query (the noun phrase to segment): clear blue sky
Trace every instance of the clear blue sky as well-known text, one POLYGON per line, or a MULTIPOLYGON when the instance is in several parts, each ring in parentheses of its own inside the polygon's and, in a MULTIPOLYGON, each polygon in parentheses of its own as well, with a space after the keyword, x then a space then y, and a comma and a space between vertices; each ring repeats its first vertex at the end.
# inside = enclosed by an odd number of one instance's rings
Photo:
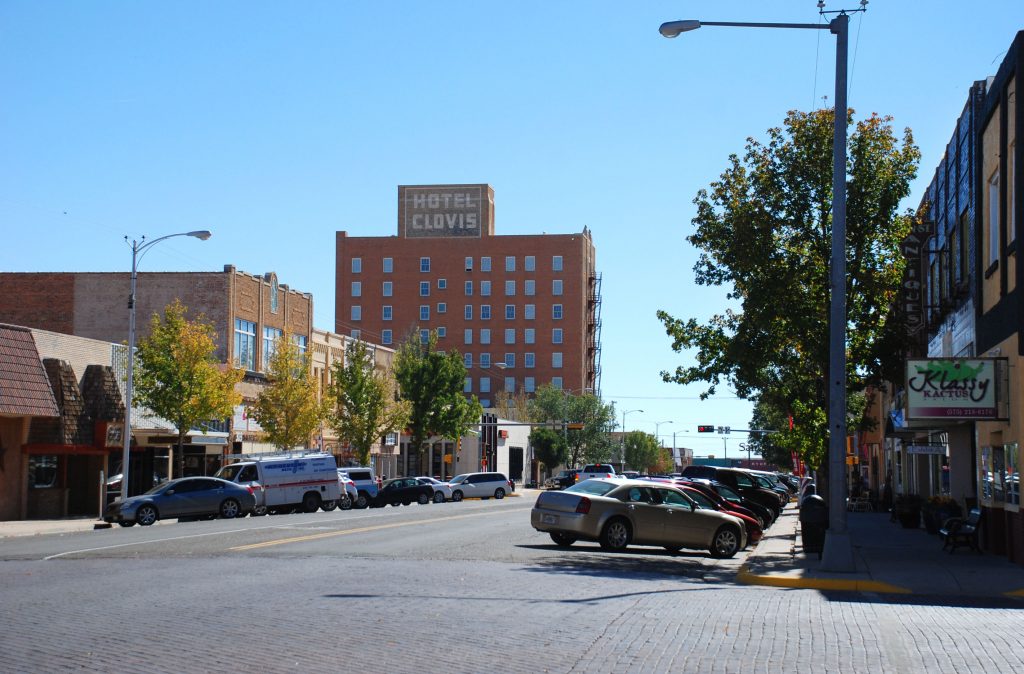
MULTIPOLYGON (((333 329, 335 231, 365 236, 394 233, 398 184, 490 183, 494 188, 498 234, 593 231, 603 283, 603 395, 629 413, 625 427, 654 433, 656 421, 663 440, 721 456, 722 436, 697 436, 697 423, 748 428, 750 405, 727 395, 701 403, 700 388, 663 384, 658 373, 690 358, 673 353, 655 311, 704 320, 724 307, 724 291, 695 286, 692 269, 696 254, 684 239, 692 230, 693 196, 723 171, 728 155, 781 122, 788 110, 832 105, 835 41, 828 31, 707 28, 668 41, 657 28, 668 19, 818 23, 816 0, 662 2, 540 1, 137 2, 5 0, 0 6, 0 269, 7 271, 128 271, 132 255, 123 238, 207 228, 215 233, 207 243, 183 237, 162 243, 145 257, 142 270, 219 270, 228 263, 253 274, 276 271, 282 283, 314 295, 316 327, 333 329)), ((948 142, 972 81, 994 74, 1016 31, 1024 28, 1024 1, 874 0, 851 23, 850 105, 859 113, 891 113, 898 128, 910 126, 924 155, 908 206, 916 206, 948 142)), ((857 6, 828 0, 826 10, 857 6)), ((727 439, 733 456, 743 436, 727 439)))

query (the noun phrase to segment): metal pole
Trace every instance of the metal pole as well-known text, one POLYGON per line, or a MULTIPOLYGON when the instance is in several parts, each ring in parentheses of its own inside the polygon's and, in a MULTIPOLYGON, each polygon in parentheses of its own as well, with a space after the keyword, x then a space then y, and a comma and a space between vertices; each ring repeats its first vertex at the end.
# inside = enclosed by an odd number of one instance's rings
POLYGON ((829 343, 829 514, 829 526, 824 544, 821 569, 840 572, 852 572, 856 570, 847 524, 845 503, 847 487, 844 472, 846 425, 846 261, 845 257, 846 233, 847 88, 848 15, 840 14, 830 22, 830 30, 837 38, 834 127, 833 210, 831 253, 831 289, 829 343))
POLYGON ((129 312, 129 327, 127 361, 127 372, 125 406, 125 423, 123 439, 122 474, 120 496, 122 501, 127 500, 129 472, 130 450, 132 434, 131 429, 131 418, 133 394, 133 374, 135 339, 137 267, 137 259, 140 248, 139 243, 133 239, 132 246, 132 265, 130 281, 130 293, 128 302, 129 312))

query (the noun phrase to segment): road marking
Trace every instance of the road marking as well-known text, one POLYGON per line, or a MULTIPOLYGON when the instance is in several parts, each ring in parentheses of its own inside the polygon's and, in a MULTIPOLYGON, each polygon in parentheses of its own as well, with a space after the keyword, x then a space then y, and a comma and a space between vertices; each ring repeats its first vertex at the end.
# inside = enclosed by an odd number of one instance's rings
POLYGON ((338 531, 307 535, 233 547, 227 550, 232 551, 245 551, 286 544, 304 542, 345 535, 403 527, 449 521, 507 512, 503 510, 496 510, 469 514, 406 522, 391 523, 338 531))

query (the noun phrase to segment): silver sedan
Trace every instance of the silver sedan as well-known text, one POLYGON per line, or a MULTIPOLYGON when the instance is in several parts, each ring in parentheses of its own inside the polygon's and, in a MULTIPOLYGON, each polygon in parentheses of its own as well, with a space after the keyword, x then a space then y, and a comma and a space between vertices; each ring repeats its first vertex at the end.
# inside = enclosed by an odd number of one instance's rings
POLYGON ((579 540, 597 541, 604 549, 621 550, 632 544, 660 546, 674 552, 687 548, 708 550, 714 557, 729 558, 746 545, 745 528, 739 519, 721 512, 701 508, 685 494, 669 485, 654 484, 644 481, 598 478, 583 481, 563 491, 553 491, 541 493, 531 512, 531 524, 536 530, 548 533, 557 545, 568 546, 579 540))

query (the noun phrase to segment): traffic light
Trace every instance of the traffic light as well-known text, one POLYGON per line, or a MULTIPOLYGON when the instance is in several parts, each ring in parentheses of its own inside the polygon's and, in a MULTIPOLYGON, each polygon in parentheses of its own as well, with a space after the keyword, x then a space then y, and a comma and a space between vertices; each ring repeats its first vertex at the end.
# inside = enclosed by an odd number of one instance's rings
POLYGON ((697 429, 698 433, 712 433, 716 431, 716 427, 712 425, 698 425, 697 429))

